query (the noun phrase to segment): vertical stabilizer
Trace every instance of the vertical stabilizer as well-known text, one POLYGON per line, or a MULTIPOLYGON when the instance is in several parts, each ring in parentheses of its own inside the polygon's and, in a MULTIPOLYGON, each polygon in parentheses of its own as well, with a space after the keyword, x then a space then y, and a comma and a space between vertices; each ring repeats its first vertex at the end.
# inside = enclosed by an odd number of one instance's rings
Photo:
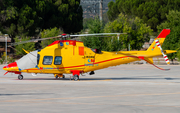
POLYGON ((163 29, 160 34, 159 34, 157 38, 156 37, 154 41, 148 49, 147 51, 150 52, 161 52, 161 51, 157 45, 155 41, 158 40, 160 44, 161 47, 163 43, 166 37, 166 36, 170 34, 170 29, 163 29))

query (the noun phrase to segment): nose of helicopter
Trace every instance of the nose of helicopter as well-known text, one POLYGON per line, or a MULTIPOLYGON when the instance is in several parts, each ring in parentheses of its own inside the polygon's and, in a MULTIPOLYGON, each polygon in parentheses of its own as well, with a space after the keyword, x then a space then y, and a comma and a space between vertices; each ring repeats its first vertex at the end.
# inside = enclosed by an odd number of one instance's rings
POLYGON ((3 70, 10 71, 18 71, 19 70, 16 62, 15 62, 8 64, 8 65, 3 67, 3 70))

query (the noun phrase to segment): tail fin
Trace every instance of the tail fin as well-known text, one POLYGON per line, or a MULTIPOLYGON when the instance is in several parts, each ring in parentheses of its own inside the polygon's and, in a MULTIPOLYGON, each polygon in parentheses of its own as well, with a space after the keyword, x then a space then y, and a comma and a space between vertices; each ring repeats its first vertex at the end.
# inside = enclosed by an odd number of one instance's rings
POLYGON ((149 48, 146 50, 149 52, 161 52, 161 51, 158 47, 157 45, 156 47, 156 42, 155 41, 156 39, 159 40, 160 45, 162 45, 166 37, 166 36, 170 34, 170 29, 163 29, 160 34, 159 34, 157 38, 156 37, 154 41, 149 48))
POLYGON ((157 68, 163 70, 170 70, 168 69, 164 69, 157 66, 153 64, 153 57, 164 55, 163 56, 167 64, 170 64, 169 60, 166 54, 177 52, 174 50, 167 50, 163 51, 163 48, 162 50, 161 46, 163 43, 166 37, 166 36, 170 34, 170 29, 163 29, 162 31, 154 41, 148 49, 148 50, 143 53, 144 52, 139 52, 139 54, 137 54, 137 57, 140 59, 144 60, 150 64, 151 64, 157 68))
POLYGON ((152 57, 159 56, 159 55, 163 55, 164 58, 167 64, 170 64, 169 60, 166 54, 173 53, 177 51, 171 50, 167 50, 163 51, 163 48, 162 50, 161 46, 163 43, 167 35, 169 35, 170 31, 170 29, 163 29, 162 31, 154 41, 148 49, 147 52, 148 53, 152 55, 151 57, 144 59, 145 61, 149 63, 162 70, 170 70, 168 69, 164 69, 157 66, 153 64, 153 60, 152 57))

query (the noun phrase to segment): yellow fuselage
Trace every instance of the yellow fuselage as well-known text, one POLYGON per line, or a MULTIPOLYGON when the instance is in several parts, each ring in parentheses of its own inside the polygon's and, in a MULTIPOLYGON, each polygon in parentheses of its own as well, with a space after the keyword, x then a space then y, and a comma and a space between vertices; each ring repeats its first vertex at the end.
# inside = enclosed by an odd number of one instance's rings
POLYGON ((83 43, 81 42, 71 40, 67 40, 67 41, 58 42, 58 41, 51 45, 45 48, 38 52, 39 56, 40 56, 38 64, 36 68, 32 68, 23 70, 21 70, 21 72, 32 73, 47 73, 60 74, 65 73, 70 74, 72 70, 77 70, 81 71, 85 73, 87 72, 96 70, 106 68, 110 66, 114 66, 122 64, 127 63, 138 60, 140 60, 138 57, 126 54, 121 54, 117 52, 108 52, 102 51, 101 53, 97 53, 93 52, 90 48, 84 47, 83 43), (48 65, 45 65, 43 62, 45 56, 52 56, 52 63, 48 65), (61 64, 58 65, 54 64, 55 58, 57 56, 61 56, 62 58, 61 64), (74 45, 71 43, 75 43, 74 45), (61 43, 62 45, 59 44, 61 43))
MULTIPOLYGON (((36 53, 36 57, 37 63, 31 65, 34 65, 32 68, 22 69, 18 67, 18 60, 16 66, 7 66, 2 69, 9 71, 9 72, 13 72, 40 73, 44 73, 61 74, 65 73, 68 74, 73 73, 78 71, 80 73, 84 73, 100 69, 106 68, 110 66, 114 66, 131 62, 143 59, 149 63, 153 64, 152 56, 153 57, 162 55, 160 50, 156 45, 154 41, 153 43, 147 51, 128 51, 108 52, 104 51, 100 52, 96 52, 96 50, 93 51, 92 49, 84 46, 83 42, 76 41, 72 40, 65 40, 61 41, 56 41, 50 45, 36 53)), ((25 65, 29 65, 31 64, 29 64, 25 62, 33 59, 29 59, 23 58, 26 60, 20 61, 19 65, 23 63, 26 64, 20 67, 24 67, 25 65)), ((177 51, 168 51, 167 49, 166 53, 172 53, 177 51)), ((161 44, 164 42, 164 39, 159 39, 161 44)), ((20 60, 23 59, 22 57, 20 60)), ((28 53, 31 54, 33 53, 28 53)))

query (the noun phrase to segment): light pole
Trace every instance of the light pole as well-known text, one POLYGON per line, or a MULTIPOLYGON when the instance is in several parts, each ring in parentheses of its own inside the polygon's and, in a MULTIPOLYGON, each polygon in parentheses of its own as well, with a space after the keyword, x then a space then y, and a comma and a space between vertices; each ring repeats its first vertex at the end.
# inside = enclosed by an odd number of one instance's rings
POLYGON ((100 0, 99 3, 99 16, 101 23, 103 19, 102 15, 104 14, 102 14, 103 12, 103 0, 100 0))
POLYGON ((7 65, 7 38, 8 34, 5 34, 5 45, 6 57, 6 62, 5 62, 7 65))

